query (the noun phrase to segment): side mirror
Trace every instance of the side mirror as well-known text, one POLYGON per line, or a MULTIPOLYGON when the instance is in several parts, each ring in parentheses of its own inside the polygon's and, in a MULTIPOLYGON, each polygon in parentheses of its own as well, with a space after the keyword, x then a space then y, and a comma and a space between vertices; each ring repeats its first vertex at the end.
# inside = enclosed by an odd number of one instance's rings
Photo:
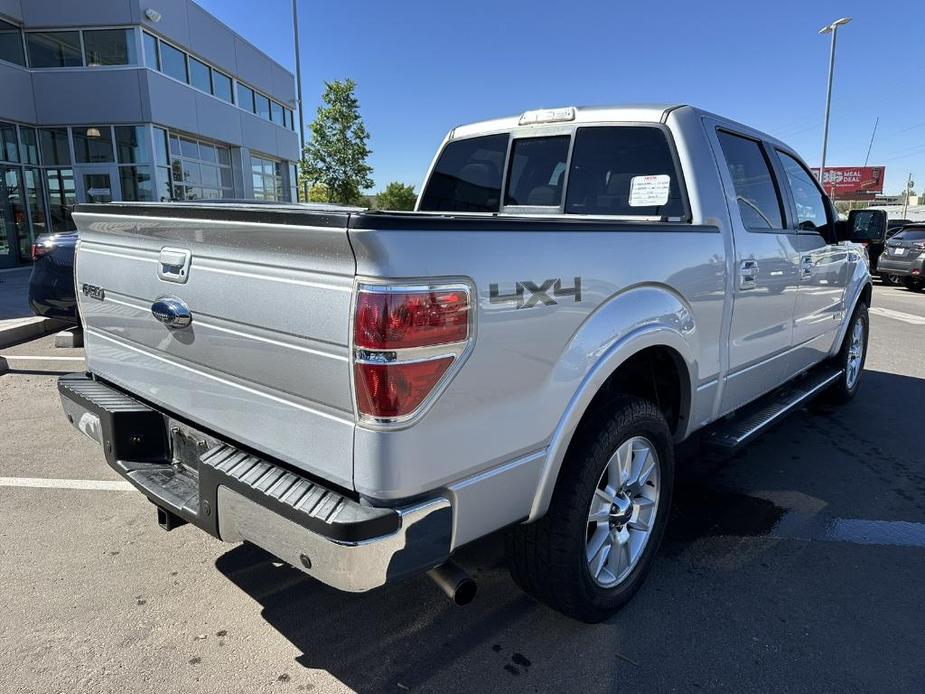
POLYGON ((881 242, 885 240, 887 228, 887 214, 885 210, 869 209, 851 210, 848 216, 846 234, 847 240, 860 243, 881 242))

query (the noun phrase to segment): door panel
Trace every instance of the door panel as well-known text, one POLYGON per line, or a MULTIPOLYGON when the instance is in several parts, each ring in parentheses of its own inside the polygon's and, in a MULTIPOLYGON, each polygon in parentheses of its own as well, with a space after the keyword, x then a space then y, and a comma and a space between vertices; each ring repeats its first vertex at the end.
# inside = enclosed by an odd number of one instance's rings
POLYGON ((846 244, 837 242, 834 227, 835 217, 831 206, 815 179, 801 162, 792 154, 777 149, 775 154, 781 173, 782 188, 791 210, 792 225, 799 255, 799 286, 794 314, 794 350, 785 376, 789 377, 811 367, 827 357, 837 333, 844 310, 845 292, 854 267, 854 256, 846 244))
POLYGON ((730 213, 734 237, 736 274, 729 344, 729 370, 723 389, 720 412, 728 412, 755 399, 780 384, 793 343, 793 317, 799 279, 798 269, 799 253, 794 243, 795 235, 786 228, 787 218, 767 151, 761 142, 744 135, 711 128, 716 138, 713 144, 718 161, 727 164, 720 167, 730 213))

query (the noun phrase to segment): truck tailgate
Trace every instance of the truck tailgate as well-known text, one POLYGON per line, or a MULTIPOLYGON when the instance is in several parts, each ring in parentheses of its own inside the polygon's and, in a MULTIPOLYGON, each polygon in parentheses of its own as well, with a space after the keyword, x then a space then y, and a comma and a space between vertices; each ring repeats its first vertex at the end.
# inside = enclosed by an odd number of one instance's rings
POLYGON ((347 211, 307 211, 298 207, 180 204, 81 206, 74 215, 81 236, 75 269, 89 371, 211 431, 348 488, 352 488, 353 414, 348 355, 348 331, 355 261, 347 236, 347 211), (193 318, 188 327, 171 329, 152 315, 152 304, 161 297, 177 298, 187 306, 193 318))

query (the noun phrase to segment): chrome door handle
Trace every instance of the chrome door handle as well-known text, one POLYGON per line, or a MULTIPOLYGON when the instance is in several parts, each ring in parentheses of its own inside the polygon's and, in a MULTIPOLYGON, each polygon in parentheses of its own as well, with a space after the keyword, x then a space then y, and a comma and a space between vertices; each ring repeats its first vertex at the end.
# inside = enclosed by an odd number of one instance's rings
POLYGON ((802 256, 800 264, 800 272, 801 278, 806 278, 811 276, 814 268, 815 264, 811 256, 802 256))
POLYGON ((745 290, 754 289, 757 285, 758 269, 758 263, 754 260, 745 260, 740 264, 739 277, 739 286, 740 290, 745 290))

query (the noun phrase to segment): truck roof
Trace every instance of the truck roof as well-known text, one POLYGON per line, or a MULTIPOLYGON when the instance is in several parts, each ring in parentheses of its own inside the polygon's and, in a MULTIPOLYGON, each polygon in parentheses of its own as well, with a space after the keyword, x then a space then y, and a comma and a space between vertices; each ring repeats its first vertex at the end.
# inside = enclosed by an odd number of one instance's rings
POLYGON ((768 141, 789 151, 791 148, 775 137, 739 122, 688 104, 677 103, 673 104, 649 104, 544 108, 525 112, 521 114, 460 125, 452 129, 447 136, 447 140, 515 130, 519 127, 528 127, 532 125, 578 124, 583 123, 618 122, 655 123, 664 122, 670 112, 681 109, 694 112, 702 117, 708 117, 736 130, 768 141))
POLYGON ((668 112, 685 104, 639 104, 635 105, 591 106, 549 108, 527 111, 521 114, 475 122, 458 126, 452 130, 452 137, 467 137, 478 134, 512 129, 522 124, 524 119, 534 114, 551 114, 569 112, 569 118, 542 120, 537 123, 549 124, 558 121, 573 123, 610 121, 619 122, 660 122, 668 112))

